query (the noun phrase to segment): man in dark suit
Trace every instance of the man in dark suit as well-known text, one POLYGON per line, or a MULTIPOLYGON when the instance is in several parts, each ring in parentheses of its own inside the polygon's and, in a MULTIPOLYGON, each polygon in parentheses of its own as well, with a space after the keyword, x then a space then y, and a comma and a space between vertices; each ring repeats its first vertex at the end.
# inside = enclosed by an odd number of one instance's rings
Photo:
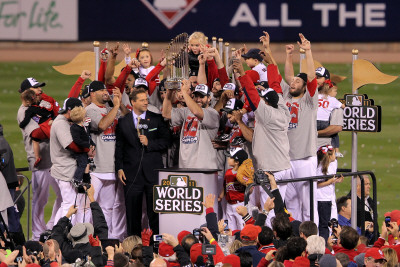
POLYGON ((370 189, 371 185, 370 180, 368 176, 363 176, 364 182, 365 201, 362 204, 361 197, 361 182, 360 177, 357 177, 357 224, 360 228, 361 226, 361 222, 362 216, 364 213, 365 218, 365 222, 373 222, 373 211, 374 203, 371 197, 370 196, 370 189), (365 210, 365 213, 362 212, 365 210))
POLYGON ((147 110, 148 104, 148 98, 146 93, 143 89, 139 89, 132 92, 129 97, 132 107, 132 112, 128 113, 125 117, 119 119, 116 130, 116 140, 115 163, 116 171, 121 182, 124 184, 128 235, 136 235, 140 236, 142 228, 141 225, 143 192, 146 198, 147 214, 149 220, 149 224, 154 233, 158 233, 159 229, 159 223, 158 214, 154 213, 153 208, 153 186, 158 184, 158 173, 156 169, 163 168, 162 157, 162 152, 167 149, 169 141, 169 132, 162 116, 147 110))

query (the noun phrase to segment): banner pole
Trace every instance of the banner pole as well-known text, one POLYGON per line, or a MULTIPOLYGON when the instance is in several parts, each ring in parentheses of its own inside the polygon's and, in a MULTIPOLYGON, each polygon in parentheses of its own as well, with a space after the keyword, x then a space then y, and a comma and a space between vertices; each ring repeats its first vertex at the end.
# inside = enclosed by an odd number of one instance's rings
MULTIPOLYGON (((352 178, 351 195, 351 227, 355 229, 357 229, 357 176, 353 176, 352 178)), ((357 155, 358 149, 357 145, 358 143, 358 139, 357 132, 353 131, 352 134, 352 158, 351 163, 352 161, 351 168, 352 172, 357 172, 358 167, 357 164, 357 155)), ((353 48, 352 53, 352 93, 354 94, 358 94, 358 88, 354 88, 354 62, 357 60, 358 56, 358 50, 353 48)))
MULTIPOLYGON (((231 82, 237 84, 235 80, 233 68, 232 67, 232 72, 230 73, 229 72, 228 75, 229 77, 229 74, 231 75, 231 82)), ((236 52, 236 48, 234 47, 232 47, 231 50, 231 56, 234 60, 234 53, 236 52)))
POLYGON ((212 47, 216 48, 217 46, 217 38, 216 37, 212 37, 212 47))
POLYGON ((224 55, 225 53, 225 59, 224 57, 225 63, 224 61, 225 65, 226 71, 228 71, 229 55, 229 43, 227 42, 225 42, 225 50, 224 55))
POLYGON ((299 72, 302 72, 302 62, 304 58, 305 60, 305 50, 301 48, 300 47, 299 53, 300 51, 300 57, 299 68, 299 72))
POLYGON ((223 52, 223 38, 219 38, 218 40, 219 44, 219 51, 220 57, 222 60, 223 52))
POLYGON ((98 80, 98 76, 100 60, 99 48, 100 42, 98 41, 94 41, 93 43, 95 58, 95 78, 96 82, 98 80))

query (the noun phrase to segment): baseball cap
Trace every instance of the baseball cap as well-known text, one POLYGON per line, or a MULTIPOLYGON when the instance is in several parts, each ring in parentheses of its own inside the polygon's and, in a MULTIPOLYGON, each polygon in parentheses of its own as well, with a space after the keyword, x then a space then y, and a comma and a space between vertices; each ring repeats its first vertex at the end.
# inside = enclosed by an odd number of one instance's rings
POLYGON ((241 56, 246 59, 251 58, 253 58, 259 60, 260 62, 264 60, 263 59, 259 53, 262 51, 259 49, 253 48, 249 50, 247 50, 249 51, 245 54, 241 56))
POLYGON ((90 96, 89 85, 85 85, 83 89, 81 91, 79 96, 82 98, 86 98, 90 96))
POLYGON ((35 78, 31 77, 30 77, 26 79, 21 83, 19 91, 21 93, 26 90, 30 88, 35 88, 42 87, 46 85, 46 83, 42 82, 38 82, 35 78))
POLYGON ((300 73, 295 76, 298 77, 302 79, 306 84, 307 82, 307 74, 305 73, 300 73))
POLYGON ((259 85, 263 87, 265 89, 269 88, 269 85, 267 81, 260 81, 260 82, 255 84, 255 85, 259 85))
POLYGON ((244 72, 246 73, 244 74, 247 74, 249 76, 253 83, 257 83, 259 81, 260 77, 258 72, 253 70, 248 70, 244 72))
POLYGON ((245 225, 243 229, 241 230, 240 235, 241 240, 254 241, 257 239, 258 235, 261 231, 261 227, 256 225, 248 224, 250 225, 245 225))
POLYGON ((235 91, 236 87, 236 85, 232 83, 227 83, 223 86, 223 90, 230 90, 235 91))
POLYGON ((104 83, 100 81, 94 81, 90 83, 88 87, 89 92, 95 92, 101 90, 106 89, 106 87, 104 83))
MULTIPOLYGON (((235 149, 230 151, 230 157, 239 162, 239 166, 240 165, 247 159, 248 159, 248 155, 247 152, 240 148, 235 148, 235 149)), ((260 230, 261 232, 261 227, 260 230)))
POLYGON ((177 236, 177 238, 180 245, 182 241, 184 237, 185 237, 190 234, 191 234, 191 232, 184 230, 180 232, 177 236))
POLYGON ((321 77, 325 77, 326 79, 330 79, 330 74, 328 70, 326 68, 322 67, 318 67, 316 70, 316 75, 321 77))
POLYGON ((279 97, 275 90, 271 89, 273 88, 269 88, 264 90, 263 90, 259 93, 261 97, 262 97, 267 101, 269 105, 275 108, 278 108, 279 97))
POLYGON ((202 256, 205 261, 207 259, 207 255, 202 254, 202 244, 200 243, 196 243, 194 244, 193 244, 190 250, 190 258, 192 263, 196 263, 197 260, 199 256, 202 256))
POLYGON ((220 78, 215 78, 213 81, 213 83, 217 81, 220 82, 220 78))
POLYGON ((243 108, 243 102, 237 99, 233 98, 228 100, 224 108, 223 108, 219 111, 231 112, 235 110, 239 110, 239 109, 243 108))
POLYGON ((336 259, 335 257, 329 254, 325 254, 320 258, 319 263, 320 266, 329 267, 335 267, 337 266, 336 259))
POLYGON ((70 97, 72 98, 67 98, 64 102, 63 107, 59 112, 59 114, 65 114, 68 110, 72 110, 75 107, 82 106, 82 104, 81 100, 77 98, 74 98, 70 97))
POLYGON ((158 254, 163 257, 169 257, 173 255, 175 253, 172 246, 165 243, 166 242, 161 242, 159 245, 159 247, 158 254))
POLYGON ((391 217, 391 221, 394 222, 398 222, 396 221, 400 220, 400 210, 393 210, 393 211, 385 213, 384 215, 385 217, 389 216, 391 217))
POLYGON ((373 248, 368 249, 365 254, 365 258, 371 257, 375 259, 376 260, 382 260, 380 259, 386 260, 382 251, 378 248, 373 247, 373 248))
POLYGON ((195 87, 194 93, 198 93, 204 96, 208 96, 210 93, 208 86, 204 84, 200 84, 195 87))
POLYGON ((239 256, 232 254, 225 256, 222 261, 223 264, 229 264, 233 266, 231 267, 240 267, 240 260, 239 256))
POLYGON ((134 87, 144 86, 148 88, 148 83, 146 79, 139 77, 141 78, 138 78, 135 80, 134 87))

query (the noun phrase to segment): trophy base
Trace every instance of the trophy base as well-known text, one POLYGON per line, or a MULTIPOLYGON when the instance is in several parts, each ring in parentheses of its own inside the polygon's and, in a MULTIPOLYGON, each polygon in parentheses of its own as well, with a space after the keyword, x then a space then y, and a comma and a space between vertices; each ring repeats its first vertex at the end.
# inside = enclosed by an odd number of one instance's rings
POLYGON ((164 83, 166 89, 173 90, 181 89, 182 80, 181 79, 178 79, 174 80, 169 80, 165 81, 165 85, 164 83))

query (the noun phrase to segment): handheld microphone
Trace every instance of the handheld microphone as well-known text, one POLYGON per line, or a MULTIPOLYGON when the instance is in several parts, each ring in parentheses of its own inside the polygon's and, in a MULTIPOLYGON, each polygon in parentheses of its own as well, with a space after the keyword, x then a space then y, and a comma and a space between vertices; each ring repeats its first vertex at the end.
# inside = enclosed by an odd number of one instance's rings
POLYGON ((149 129, 148 128, 148 125, 145 123, 141 121, 140 122, 138 126, 138 130, 140 131, 140 135, 144 135, 145 134, 145 130, 149 129))

